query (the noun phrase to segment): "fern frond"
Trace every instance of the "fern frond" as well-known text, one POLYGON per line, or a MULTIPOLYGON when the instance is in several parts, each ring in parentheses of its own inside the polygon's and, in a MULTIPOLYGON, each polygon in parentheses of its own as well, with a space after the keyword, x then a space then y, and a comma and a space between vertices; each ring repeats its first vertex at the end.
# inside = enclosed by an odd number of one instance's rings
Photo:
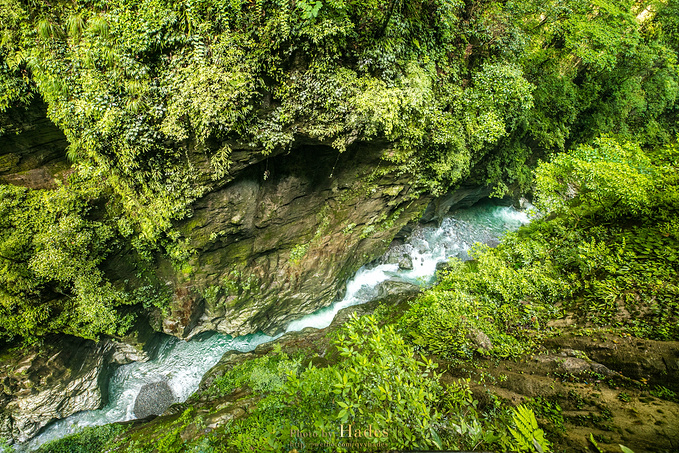
POLYGON ((512 417, 517 429, 509 428, 511 434, 517 444, 516 447, 522 451, 528 451, 541 453, 550 451, 551 446, 549 442, 544 436, 544 432, 539 427, 534 412, 529 408, 525 406, 517 406, 513 411, 512 417))
POLYGON ((69 17, 66 24, 68 33, 69 36, 76 41, 80 40, 85 25, 84 21, 81 15, 76 14, 69 17))

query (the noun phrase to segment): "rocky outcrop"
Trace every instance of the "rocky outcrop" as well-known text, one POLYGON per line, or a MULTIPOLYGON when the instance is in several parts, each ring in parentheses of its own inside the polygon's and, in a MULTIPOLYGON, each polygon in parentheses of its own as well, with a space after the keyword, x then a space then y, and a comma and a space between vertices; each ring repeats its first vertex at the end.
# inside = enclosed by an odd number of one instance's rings
POLYGON ((576 354, 581 351, 566 350, 557 355, 548 354, 544 355, 536 355, 532 359, 548 367, 554 372, 567 373, 574 375, 585 375, 595 373, 605 376, 611 376, 616 374, 602 364, 589 360, 584 353, 576 354))
POLYGON ((63 177, 70 167, 65 154, 68 143, 64 133, 46 117, 46 106, 36 99, 28 108, 15 108, 0 115, 0 129, 5 129, 4 135, 0 136, 0 183, 19 185, 35 189, 56 188, 55 178, 63 177))
POLYGON ((2 389, 0 396, 0 436, 22 442, 37 434, 42 428, 52 421, 67 417, 77 412, 100 408, 106 401, 108 377, 116 366, 134 361, 148 361, 148 355, 133 345, 110 340, 97 342, 70 337, 50 338, 40 349, 4 351, 0 371, 2 389))
POLYGON ((493 190, 493 186, 463 186, 434 200, 428 205, 421 218, 421 222, 441 221, 444 216, 451 210, 470 207, 481 200, 489 197, 493 190))
POLYGON ((134 407, 134 413, 137 418, 142 419, 154 415, 161 415, 171 404, 175 402, 175 397, 168 383, 164 381, 158 382, 150 383, 143 386, 140 391, 135 400, 134 407))
POLYGON ((400 175, 381 158, 389 147, 375 143, 355 145, 343 153, 323 145, 304 145, 286 155, 278 155, 246 167, 227 184, 213 191, 194 204, 192 217, 179 226, 198 253, 188 266, 177 272, 169 265, 161 265, 160 277, 171 283, 174 295, 170 316, 163 321, 162 328, 167 333, 181 337, 192 336, 202 331, 215 330, 226 334, 241 335, 261 330, 274 334, 291 321, 327 305, 342 293, 346 280, 361 266, 382 254, 398 231, 408 222, 420 215, 431 199, 426 197, 413 198, 413 188, 407 176, 400 175))
MULTIPOLYGON (((201 184, 208 188, 206 194, 191 206, 192 216, 177 225, 195 252, 193 260, 177 269, 166 258, 158 257, 154 285, 169 289, 171 301, 169 312, 150 314, 156 329, 184 339, 211 329, 236 336, 263 330, 268 333, 279 331, 288 323, 330 303, 343 292, 346 280, 361 266, 380 256, 403 227, 418 218, 432 199, 417 192, 409 178, 382 158, 392 151, 388 142, 354 143, 344 152, 304 137, 297 137, 296 145, 286 155, 282 149, 270 155, 242 144, 231 143, 229 172, 213 181, 207 154, 192 151, 189 157, 201 184)), ((69 166, 65 157, 66 137, 45 116, 45 107, 37 101, 26 110, 12 111, 12 133, 4 136, 0 148, 0 181, 35 188, 53 188, 56 180, 68 173, 69 166)), ((110 280, 131 289, 137 286, 136 269, 123 257, 110 257, 102 266, 110 280)), ((434 215, 440 215, 450 207, 473 203, 488 192, 487 188, 463 188, 435 203, 434 215)), ((398 261, 402 268, 413 266, 406 258, 398 261)))
MULTIPOLYGON (((331 332, 335 332, 353 316, 361 316, 372 314, 379 306, 404 307, 418 294, 413 290, 403 292, 380 296, 367 303, 348 307, 341 310, 337 313, 329 326, 322 329, 308 327, 300 331, 288 332, 275 341, 261 344, 251 352, 243 353, 236 351, 232 351, 225 353, 218 363, 204 375, 199 387, 196 400, 200 402, 210 402, 210 395, 204 393, 214 382, 234 367, 245 362, 268 354, 280 347, 283 352, 293 354, 299 351, 305 351, 305 354, 318 355, 315 365, 320 366, 328 365, 320 360, 335 352, 331 344, 331 332)), ((175 413, 185 405, 180 404, 170 409, 166 414, 175 413)))
POLYGON ((675 452, 679 443, 679 400, 675 399, 679 388, 679 342, 671 341, 663 342, 631 337, 621 337, 604 329, 592 330, 587 336, 575 327, 563 326, 556 335, 549 336, 544 342, 545 348, 538 354, 517 360, 502 360, 480 357, 475 359, 474 372, 465 364, 440 362, 438 371, 442 373, 441 381, 450 384, 461 378, 471 378, 473 391, 481 409, 496 407, 497 401, 502 401, 503 406, 525 404, 534 409, 541 426, 554 444, 551 451, 586 452, 595 451, 590 440, 591 436, 597 439, 599 451, 620 452, 620 443, 637 452, 675 452))
POLYGON ((545 347, 555 349, 567 342, 569 348, 564 350, 567 356, 580 356, 573 351, 585 351, 587 360, 596 362, 607 368, 613 369, 634 380, 662 385, 679 392, 679 342, 647 340, 631 337, 625 337, 603 342, 587 336, 563 336, 545 340, 545 347))
POLYGON ((387 280, 378 285, 377 290, 377 295, 376 299, 383 299, 392 296, 404 296, 409 295, 411 296, 417 294, 421 289, 418 285, 395 278, 387 280))

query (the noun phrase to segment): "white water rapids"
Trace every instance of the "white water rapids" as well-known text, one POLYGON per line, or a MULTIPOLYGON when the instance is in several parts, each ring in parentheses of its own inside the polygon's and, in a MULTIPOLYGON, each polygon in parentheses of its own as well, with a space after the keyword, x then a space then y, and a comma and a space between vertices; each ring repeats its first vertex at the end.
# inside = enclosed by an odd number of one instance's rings
MULTIPOLYGON (((345 296, 328 307, 294 321, 288 326, 286 331, 297 331, 307 327, 323 328, 329 326, 338 311, 343 308, 368 302, 377 296, 380 284, 391 279, 423 285, 430 284, 435 277, 437 264, 456 256, 464 259, 468 258, 467 252, 475 242, 486 242, 497 238, 505 232, 513 230, 529 221, 527 214, 509 207, 502 207, 486 202, 467 209, 458 210, 445 218, 438 227, 418 226, 406 242, 389 250, 385 256, 408 257, 407 262, 412 264, 412 269, 400 269, 398 264, 381 264, 362 267, 347 283, 345 296)), ((234 338, 222 334, 203 335, 186 342, 170 336, 163 338, 153 359, 147 362, 137 362, 119 367, 110 379, 109 386, 108 404, 101 409, 81 412, 47 426, 40 434, 24 444, 17 445, 17 451, 31 451, 46 442, 63 437, 84 427, 134 419, 133 409, 136 397, 144 385, 162 380, 167 382, 178 402, 184 401, 197 389, 204 374, 217 363, 224 354, 231 350, 246 352, 254 349, 260 344, 274 340, 280 336, 272 337, 260 333, 234 338)))

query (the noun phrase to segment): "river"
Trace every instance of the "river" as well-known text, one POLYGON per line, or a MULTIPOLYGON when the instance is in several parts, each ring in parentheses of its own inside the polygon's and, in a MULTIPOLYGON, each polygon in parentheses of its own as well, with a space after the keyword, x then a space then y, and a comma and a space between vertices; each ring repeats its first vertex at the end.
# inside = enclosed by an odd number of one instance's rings
MULTIPOLYGON (((470 208, 454 211, 443 219, 438 227, 428 226, 417 226, 406 242, 392 247, 381 261, 394 261, 387 258, 395 256, 405 258, 406 265, 399 266, 398 262, 376 263, 362 267, 347 283, 344 298, 325 308, 297 320, 288 325, 286 331, 297 331, 307 327, 323 328, 329 326, 338 311, 343 308, 368 302, 376 297, 381 283, 394 279, 425 286, 434 282, 437 265, 454 257, 469 259, 468 251, 475 242, 490 242, 530 221, 528 215, 511 207, 498 206, 484 201, 470 208)), ((171 336, 165 336, 156 348, 152 359, 146 362, 136 362, 119 367, 110 378, 108 404, 98 410, 84 411, 48 425, 40 434, 27 442, 16 446, 18 452, 32 451, 45 442, 63 437, 84 427, 134 419, 133 407, 137 395, 144 384, 165 380, 172 390, 177 402, 183 402, 197 390, 203 375, 218 362, 225 353, 232 350, 244 352, 251 351, 260 344, 276 340, 279 336, 270 336, 260 333, 233 338, 227 335, 214 333, 200 335, 188 341, 181 340, 171 336)))

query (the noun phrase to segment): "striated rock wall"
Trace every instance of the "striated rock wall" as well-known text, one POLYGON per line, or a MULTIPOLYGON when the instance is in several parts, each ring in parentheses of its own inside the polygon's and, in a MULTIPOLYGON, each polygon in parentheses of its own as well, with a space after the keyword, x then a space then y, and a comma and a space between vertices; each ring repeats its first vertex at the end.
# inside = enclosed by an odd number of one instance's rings
POLYGON ((17 349, 0 351, 0 436, 19 442, 23 442, 38 434, 41 429, 51 422, 85 410, 97 409, 106 403, 109 377, 117 366, 137 361, 146 361, 150 358, 142 346, 150 343, 152 333, 148 330, 136 332, 136 337, 127 337, 118 341, 107 339, 98 342, 67 336, 49 338, 42 346, 30 349, 17 349))
POLYGON ((46 117, 46 106, 36 99, 29 107, 12 109, 7 112, 0 114, 0 126, 5 129, 5 133, 0 136, 0 183, 19 185, 35 189, 55 188, 55 178, 70 168, 65 152, 68 142, 63 132, 46 117))
MULTIPOLYGON (((289 322, 329 304, 342 293, 346 280, 361 266, 380 256, 403 227, 420 216, 433 198, 416 192, 414 182, 382 157, 391 151, 389 142, 357 142, 341 153, 326 144, 298 136, 295 145, 286 155, 280 150, 269 156, 244 144, 230 143, 229 171, 216 181, 207 154, 194 150, 189 153, 190 164, 198 176, 198 183, 211 189, 191 206, 193 215, 177 225, 195 252, 192 259, 178 269, 161 256, 152 272, 158 277, 152 279, 168 289, 172 299, 170 311, 150 313, 155 329, 183 338, 208 330, 216 330, 226 334, 241 335, 261 330, 272 333, 281 329, 289 322)), ((23 185, 34 189, 54 187, 56 179, 70 168, 65 158, 66 138, 45 116, 44 106, 36 101, 29 109, 12 111, 13 131, 0 139, 0 182, 23 185)), ((108 278, 119 286, 132 290, 147 283, 138 281, 130 247, 126 251, 109 257, 103 267, 108 278)), ((472 188, 460 191, 452 198, 440 199, 428 219, 434 219, 459 200, 483 196, 488 190, 472 188)), ((213 143, 209 147, 219 149, 223 144, 213 143)))
POLYGON ((343 153, 322 145, 303 145, 288 154, 270 157, 244 168, 229 183, 207 195, 195 203, 193 216, 179 226, 198 252, 186 268, 176 271, 166 264, 159 266, 161 276, 173 287, 174 297, 170 316, 163 320, 161 329, 170 334, 185 338, 210 329, 237 336, 262 330, 269 333, 280 331, 288 322, 329 304, 342 293, 346 280, 361 266, 381 255, 401 228, 420 215, 431 199, 427 196, 414 198, 412 183, 382 159, 384 153, 390 151, 387 144, 363 143, 355 145, 343 153))

